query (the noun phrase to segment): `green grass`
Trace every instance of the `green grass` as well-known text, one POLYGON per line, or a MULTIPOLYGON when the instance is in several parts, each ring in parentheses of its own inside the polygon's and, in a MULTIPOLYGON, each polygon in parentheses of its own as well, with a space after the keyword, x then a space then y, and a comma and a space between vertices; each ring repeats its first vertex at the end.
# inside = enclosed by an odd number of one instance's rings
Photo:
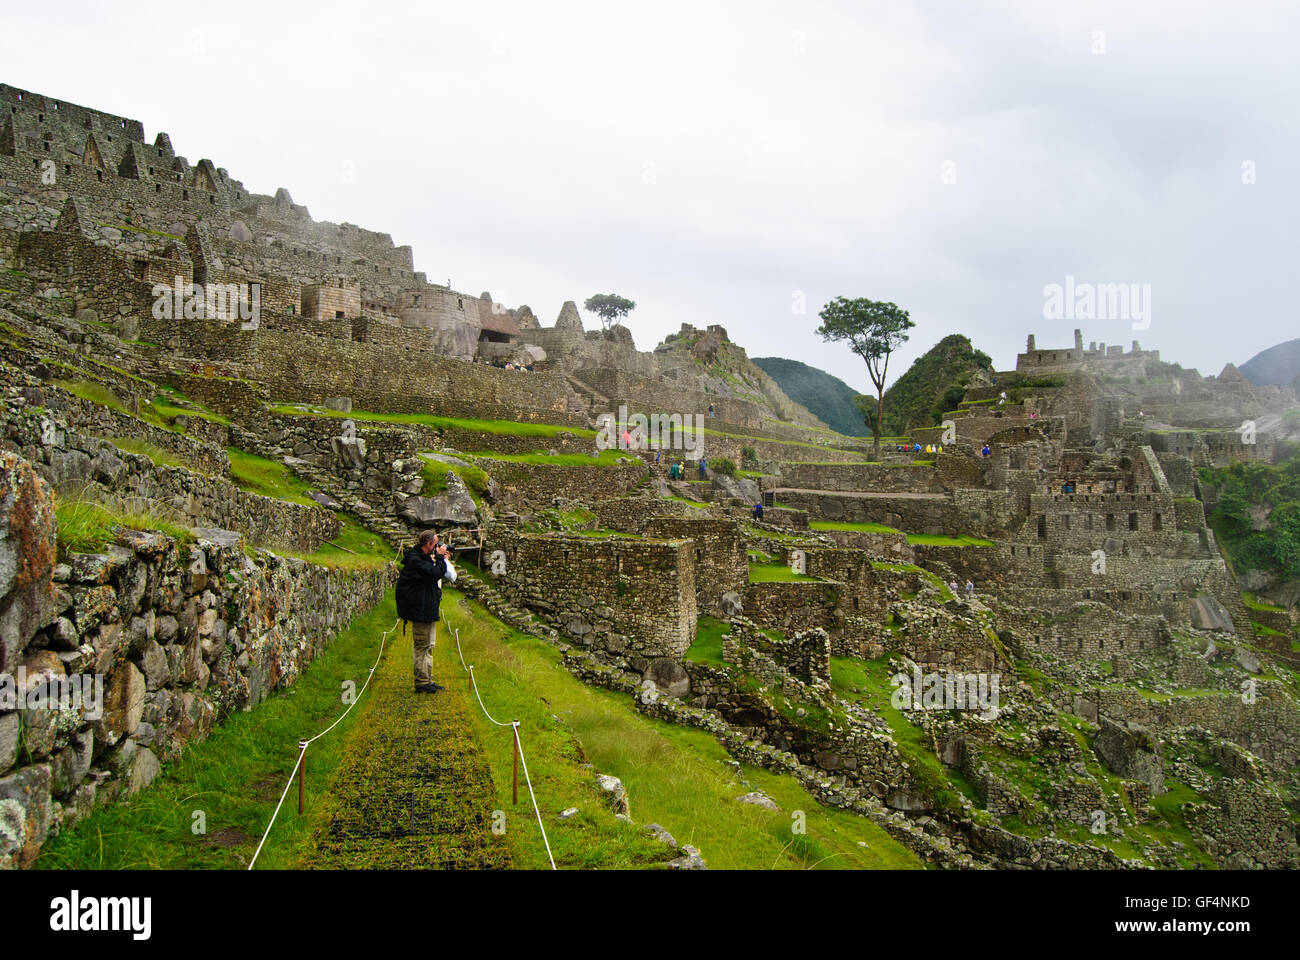
POLYGON ((396 551, 387 544, 382 537, 366 528, 350 514, 338 513, 343 525, 338 535, 315 551, 303 553, 278 549, 273 552, 283 555, 297 556, 310 562, 328 567, 350 569, 373 569, 396 561, 396 551))
POLYGON ((610 467, 623 465, 628 463, 637 464, 641 463, 640 459, 622 451, 609 449, 601 450, 598 457, 587 454, 563 454, 551 455, 543 453, 501 454, 488 451, 466 454, 470 456, 522 464, 556 466, 593 466, 610 467))
POLYGON ((421 496, 428 497, 436 496, 446 491, 448 474, 454 473, 462 479, 476 500, 488 490, 490 480, 487 473, 479 467, 471 464, 461 466, 453 465, 421 457, 421 474, 423 481, 421 496))
POLYGON ((189 462, 178 454, 143 440, 129 437, 110 437, 110 442, 123 451, 149 457, 155 465, 177 466, 190 468, 189 462))
POLYGON ((185 237, 169 233, 137 227, 128 224, 112 223, 100 223, 99 226, 104 227, 108 227, 123 231, 149 235, 183 242, 185 237))
MULTIPOLYGON (((640 825, 658 822, 682 844, 696 845, 711 869, 808 869, 919 868, 919 860, 868 819, 822 806, 792 778, 745 766, 742 775, 782 807, 777 813, 735 801, 747 791, 724 764, 729 758, 716 740, 703 732, 650 719, 634 710, 630 696, 583 685, 559 665, 559 652, 549 644, 506 628, 468 600, 444 605, 451 623, 460 627, 466 662, 472 663, 485 704, 497 719, 520 719, 525 755, 558 864, 573 867, 620 867, 645 865, 645 848, 636 838, 640 825), (595 774, 578 766, 585 759, 598 771, 619 777, 627 788, 635 829, 614 821, 590 789, 595 774), (806 814, 807 835, 792 835, 793 811, 806 814), (557 821, 557 812, 575 806, 581 812, 568 821, 557 821)), ((511 742, 477 713, 476 724, 510 823, 520 825, 508 832, 518 865, 539 867, 546 864, 535 822, 524 808, 526 793, 521 774, 520 807, 509 805, 511 742)), ((435 650, 440 682, 467 683, 453 644, 440 642, 435 650)))
POLYGON ((664 498, 674 502, 685 504, 691 507, 702 510, 709 510, 711 506, 707 503, 703 503, 676 496, 671 496, 664 498))
POLYGON ((295 477, 285 465, 230 446, 227 450, 230 463, 232 481, 242 489, 272 498, 309 505, 316 505, 306 493, 310 488, 307 484, 295 477))
POLYGON ((1250 592, 1243 592, 1241 595, 1244 604, 1250 609, 1257 610, 1275 612, 1286 612, 1286 608, 1261 600, 1254 594, 1250 592))
POLYGON ((761 564, 751 563, 749 567, 749 582, 754 583, 769 582, 816 581, 817 578, 795 572, 784 564, 774 563, 761 564))
POLYGON ((830 663, 832 689, 842 698, 874 709, 889 725, 895 742, 919 784, 937 808, 955 810, 960 808, 960 794, 975 802, 975 791, 958 771, 945 767, 928 745, 926 735, 908 719, 907 714, 891 705, 891 697, 896 688, 888 681, 892 673, 886 656, 870 661, 841 657, 832 657, 830 663))
POLYGON ((809 525, 810 529, 817 530, 856 532, 887 534, 899 534, 903 532, 883 524, 865 522, 860 523, 831 521, 811 521, 809 525))
POLYGON ((85 499, 59 498, 56 504, 56 551, 61 560, 73 553, 98 553, 116 540, 116 530, 121 528, 162 532, 182 542, 193 542, 195 538, 188 528, 145 511, 126 511, 85 499))
POLYGON ((684 654, 684 659, 694 662, 720 666, 724 664, 723 654, 722 635, 730 631, 730 623, 707 616, 700 616, 698 622, 696 638, 684 654))
POLYGON ((579 437, 596 438, 597 432, 591 429, 534 423, 524 423, 513 421, 447 417, 428 414, 404 414, 378 413, 354 410, 348 413, 313 406, 303 409, 298 406, 285 404, 273 407, 271 413, 293 416, 324 416, 373 422, 403 424, 417 424, 439 429, 455 428, 486 433, 536 437, 555 437, 562 432, 569 432, 579 437))
MULTIPOLYGON (((368 613, 358 616, 305 670, 293 686, 276 694, 251 712, 232 714, 206 741, 189 743, 177 758, 165 761, 162 773, 151 787, 124 801, 99 808, 75 828, 46 843, 35 866, 39 869, 238 869, 247 866, 296 761, 298 739, 319 733, 343 711, 340 692, 344 681, 353 681, 359 690, 378 651, 379 636, 396 618, 391 591, 386 600, 368 613), (192 833, 193 812, 202 810, 206 817, 206 834, 192 833)), ((288 798, 257 862, 260 869, 293 868, 312 847, 311 838, 348 730, 362 713, 364 698, 336 729, 310 747, 306 769, 306 805, 303 817, 297 815, 295 797, 288 798)))
POLYGON ((993 541, 970 536, 950 537, 934 535, 910 534, 906 537, 908 543, 914 545, 941 546, 976 547, 989 547, 994 546, 993 541))

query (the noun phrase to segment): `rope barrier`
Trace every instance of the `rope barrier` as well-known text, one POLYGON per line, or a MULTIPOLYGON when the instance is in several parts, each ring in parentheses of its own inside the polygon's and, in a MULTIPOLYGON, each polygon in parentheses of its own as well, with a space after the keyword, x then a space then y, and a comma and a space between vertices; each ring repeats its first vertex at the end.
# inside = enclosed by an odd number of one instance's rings
POLYGON ((506 723, 496 720, 486 709, 478 689, 473 665, 466 665, 459 637, 459 630, 446 621, 444 615, 443 622, 453 632, 456 642, 458 653, 463 666, 469 674, 476 698, 482 711, 489 721, 498 726, 512 728, 515 748, 524 772, 525 779, 552 870, 557 869, 531 782, 523 752, 522 739, 519 734, 520 721, 516 720, 506 723))
POLYGON ((297 761, 292 770, 280 799, 255 853, 247 869, 251 871, 267 839, 294 779, 299 773, 303 765, 306 751, 309 745, 332 731, 347 715, 365 692, 379 664, 388 637, 396 631, 401 621, 397 619, 392 626, 382 634, 379 652, 375 662, 372 666, 361 689, 338 718, 325 730, 310 739, 299 741, 300 751, 297 761))

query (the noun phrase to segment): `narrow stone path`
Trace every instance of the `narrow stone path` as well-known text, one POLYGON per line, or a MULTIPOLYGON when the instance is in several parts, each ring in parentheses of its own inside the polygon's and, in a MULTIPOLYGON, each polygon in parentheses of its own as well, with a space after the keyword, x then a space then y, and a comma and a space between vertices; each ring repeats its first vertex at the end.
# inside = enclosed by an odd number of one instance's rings
MULTIPOLYGON (((495 793, 491 774, 473 732, 468 711, 477 708, 460 677, 436 676, 445 689, 434 695, 413 693, 410 635, 398 636, 387 651, 365 696, 360 719, 349 734, 342 761, 328 789, 328 811, 316 837, 317 848, 303 866, 313 869, 490 869, 510 867, 511 859, 504 838, 491 833, 495 793)), ((439 625, 438 644, 444 643, 443 626, 439 625)))

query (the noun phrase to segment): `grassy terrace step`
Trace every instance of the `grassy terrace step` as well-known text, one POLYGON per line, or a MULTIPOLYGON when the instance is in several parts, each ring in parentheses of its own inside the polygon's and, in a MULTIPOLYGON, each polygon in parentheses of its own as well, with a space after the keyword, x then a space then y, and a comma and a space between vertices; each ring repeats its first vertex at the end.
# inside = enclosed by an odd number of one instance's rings
POLYGON ((477 458, 530 465, 551 466, 599 466, 612 467, 627 464, 639 464, 643 462, 640 458, 617 450, 602 450, 599 457, 584 453, 562 454, 550 455, 545 453, 501 454, 488 451, 465 454, 477 458))
POLYGON ((991 547, 995 545, 993 541, 972 536, 950 537, 940 535, 908 534, 886 525, 874 523, 857 523, 833 521, 811 521, 808 527, 815 531, 830 531, 904 535, 908 544, 923 546, 991 547))
POLYGON ((470 712, 478 709, 471 692, 447 679, 445 689, 436 695, 413 693, 410 632, 396 637, 374 677, 357 725, 352 730, 324 800, 325 811, 314 834, 317 849, 304 859, 308 868, 432 868, 465 869, 502 868, 511 866, 510 850, 504 838, 492 832, 492 812, 498 808, 494 783, 471 721, 470 712))
MULTIPOLYGON (((155 784, 133 797, 95 810, 88 818, 45 844, 36 865, 37 869, 244 869, 249 863, 295 763, 299 739, 317 734, 335 720, 344 708, 339 694, 344 681, 353 681, 359 690, 377 654, 380 635, 397 619, 391 593, 382 604, 353 620, 304 671, 293 686, 278 692, 251 712, 232 714, 204 742, 190 742, 176 759, 166 761, 155 784), (195 811, 203 812, 207 832, 194 834, 195 811)), ((324 810, 325 791, 341 755, 346 736, 362 714, 364 702, 353 709, 334 731, 311 746, 306 767, 306 810, 300 818, 293 799, 287 799, 258 861, 259 868, 298 868, 312 847, 311 835, 324 810)), ((410 672, 409 652, 404 665, 410 672)))
POLYGON ((785 565, 778 563, 749 563, 749 582, 753 583, 772 582, 817 582, 818 578, 795 572, 785 565))
MULTIPOLYGON (((584 685, 563 668, 556 646, 506 627, 476 603, 460 596, 442 607, 451 625, 459 627, 466 663, 472 663, 486 707, 500 721, 520 719, 525 755, 558 867, 588 868, 655 867, 673 853, 650 839, 642 825, 658 822, 681 844, 697 845, 711 869, 919 869, 919 859, 869 819, 822 806, 791 777, 743 765, 740 773, 751 786, 742 785, 726 765, 729 757, 713 737, 701 731, 654 720, 635 710, 631 696, 584 685), (633 826, 615 820, 593 789, 594 771, 620 777, 628 791, 633 826), (776 813, 735 800, 751 789, 763 790, 783 808, 776 813), (800 809, 806 814, 807 835, 792 835, 792 813, 800 809), (557 814, 574 806, 580 813, 562 822, 557 814)), ((473 719, 493 773, 500 808, 507 812, 507 838, 518 867, 548 867, 521 773, 519 807, 510 804, 510 735, 489 724, 476 707, 473 719)), ((453 643, 440 641, 435 649, 435 673, 440 683, 468 685, 453 643)))
MULTIPOLYGON (((288 416, 316 416, 379 423, 420 425, 440 430, 454 428, 491 434, 501 434, 525 437, 554 438, 563 433, 569 433, 581 438, 588 438, 594 441, 598 434, 597 430, 561 425, 509 421, 450 417, 433 414, 401 413, 380 413, 356 410, 346 413, 312 405, 283 403, 271 406, 270 413, 288 416)), ((756 441, 807 450, 846 449, 841 447, 781 437, 730 433, 705 427, 702 431, 704 435, 740 441, 756 441)), ((852 445, 847 452, 859 452, 856 445, 852 445)))

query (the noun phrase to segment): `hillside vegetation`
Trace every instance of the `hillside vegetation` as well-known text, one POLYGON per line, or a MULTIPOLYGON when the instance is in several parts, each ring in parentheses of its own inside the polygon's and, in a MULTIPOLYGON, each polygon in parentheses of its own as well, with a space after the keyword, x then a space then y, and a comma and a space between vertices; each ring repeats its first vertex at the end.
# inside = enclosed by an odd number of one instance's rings
POLYGON ((1201 483, 1217 487, 1218 496, 1208 520, 1238 570, 1259 569, 1279 574, 1287 579, 1300 580, 1300 454, 1293 454, 1289 459, 1278 465, 1236 462, 1225 468, 1201 470, 1201 483))
POLYGON ((993 371, 992 359, 974 347, 965 335, 954 334, 946 337, 915 361, 909 369, 886 390, 884 400, 884 436, 903 436, 911 429, 934 426, 941 422, 943 413, 955 408, 964 396, 966 386, 977 373, 993 371))
POLYGON ((755 358, 751 361, 769 375, 794 402, 801 404, 834 431, 849 436, 865 436, 869 433, 862 416, 854 404, 855 390, 841 380, 819 369, 798 361, 777 357, 755 358))

